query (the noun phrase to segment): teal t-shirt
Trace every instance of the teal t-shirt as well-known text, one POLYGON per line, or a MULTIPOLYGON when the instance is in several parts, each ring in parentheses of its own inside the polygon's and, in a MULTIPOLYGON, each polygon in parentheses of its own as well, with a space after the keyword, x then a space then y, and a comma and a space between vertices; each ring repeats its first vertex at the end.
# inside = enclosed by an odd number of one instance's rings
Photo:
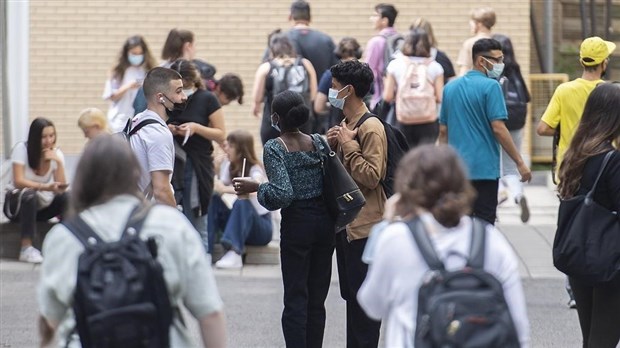
POLYGON ((443 91, 442 105, 439 120, 440 124, 447 126, 448 143, 455 148, 467 167, 470 180, 494 180, 500 177, 500 159, 499 144, 494 135, 491 124, 492 120, 507 120, 507 112, 503 95, 500 85, 497 81, 476 70, 471 70, 464 76, 452 81, 446 85, 443 91))

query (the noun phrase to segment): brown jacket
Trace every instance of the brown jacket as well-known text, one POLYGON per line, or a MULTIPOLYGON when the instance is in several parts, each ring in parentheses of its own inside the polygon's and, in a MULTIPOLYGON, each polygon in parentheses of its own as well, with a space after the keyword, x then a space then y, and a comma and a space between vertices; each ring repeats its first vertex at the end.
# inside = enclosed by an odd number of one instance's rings
MULTIPOLYGON (((373 225, 382 220, 386 196, 380 181, 385 176, 387 167, 387 142, 386 135, 382 122, 374 117, 370 117, 359 127, 356 139, 341 144, 340 148, 344 166, 358 185, 366 200, 366 204, 362 209, 357 218, 346 227, 349 240, 367 238, 373 225)), ((362 115, 347 121, 347 128, 353 130, 362 115)))

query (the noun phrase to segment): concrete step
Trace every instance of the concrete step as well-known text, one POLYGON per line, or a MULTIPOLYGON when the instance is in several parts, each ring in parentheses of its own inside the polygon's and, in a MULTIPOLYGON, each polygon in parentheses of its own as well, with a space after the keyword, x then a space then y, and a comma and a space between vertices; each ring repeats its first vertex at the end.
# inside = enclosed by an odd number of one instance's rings
MULTIPOLYGON (((244 264, 253 265, 278 265, 280 260, 279 256, 280 254, 279 241, 274 240, 265 246, 246 246, 246 250, 244 256, 244 264)), ((219 260, 224 254, 224 249, 220 243, 213 245, 212 261, 215 262, 219 260)))
MULTIPOLYGON (((2 222, 0 225, 0 258, 14 259, 18 259, 19 254, 21 247, 21 232, 19 223, 9 222, 2 222)), ((48 231, 49 231, 55 223, 45 222, 37 222, 36 227, 36 233, 33 239, 33 246, 40 250, 42 245, 43 240, 48 231)))

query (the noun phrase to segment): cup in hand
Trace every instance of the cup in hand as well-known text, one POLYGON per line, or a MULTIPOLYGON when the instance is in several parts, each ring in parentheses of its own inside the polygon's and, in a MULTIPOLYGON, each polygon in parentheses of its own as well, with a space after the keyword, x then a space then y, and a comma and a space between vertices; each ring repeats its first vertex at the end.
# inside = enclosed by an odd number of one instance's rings
POLYGON ((240 191, 243 192, 243 188, 242 183, 234 179, 250 179, 250 177, 235 177, 237 178, 233 178, 233 186, 235 190, 237 193, 237 198, 240 199, 249 199, 249 193, 240 193, 240 191))

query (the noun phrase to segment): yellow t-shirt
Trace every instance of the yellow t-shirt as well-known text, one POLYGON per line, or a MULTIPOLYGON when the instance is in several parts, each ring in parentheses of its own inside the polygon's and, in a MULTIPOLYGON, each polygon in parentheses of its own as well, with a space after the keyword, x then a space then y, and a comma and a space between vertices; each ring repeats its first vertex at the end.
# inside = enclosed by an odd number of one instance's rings
POLYGON ((557 159, 558 169, 565 152, 569 145, 576 130, 580 120, 588 97, 591 92, 603 80, 596 80, 592 81, 581 78, 576 79, 562 84, 557 87, 543 115, 541 120, 552 128, 557 128, 558 124, 560 125, 560 137, 557 154, 557 159))

